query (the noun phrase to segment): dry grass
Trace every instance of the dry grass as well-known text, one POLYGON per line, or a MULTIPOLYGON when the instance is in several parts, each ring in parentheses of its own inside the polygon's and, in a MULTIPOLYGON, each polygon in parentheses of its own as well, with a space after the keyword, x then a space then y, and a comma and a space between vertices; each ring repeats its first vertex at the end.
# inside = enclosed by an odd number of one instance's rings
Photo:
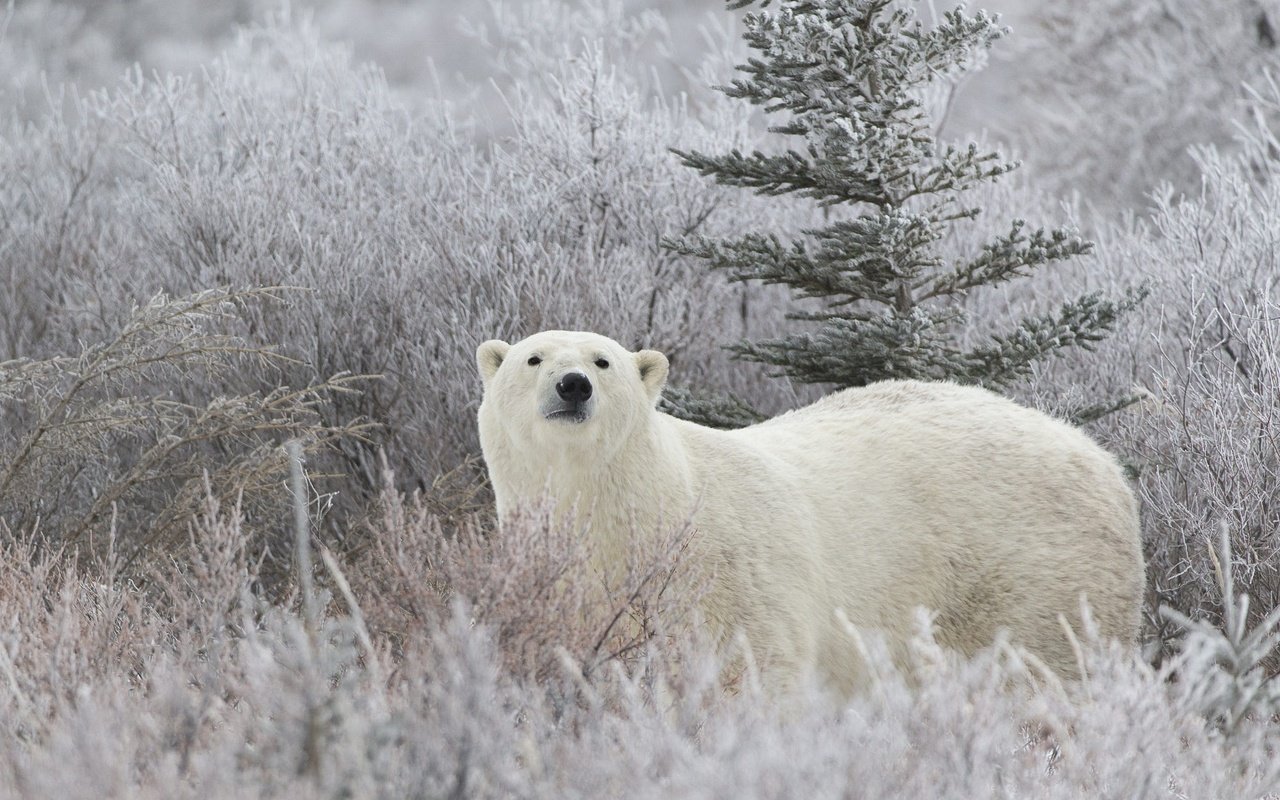
POLYGON ((357 419, 341 425, 325 424, 322 409, 336 394, 356 391, 363 380, 342 374, 300 389, 279 388, 230 396, 208 396, 182 390, 184 381, 216 383, 246 366, 269 370, 290 361, 274 348, 251 344, 241 333, 244 309, 251 304, 284 302, 282 289, 210 290, 172 300, 159 295, 133 311, 116 334, 100 343, 85 346, 77 355, 0 362, 0 505, 0 514, 14 537, 94 560, 110 546, 132 576, 149 575, 155 554, 165 552, 186 534, 191 516, 210 492, 260 518, 258 551, 278 571, 280 553, 270 550, 276 525, 269 519, 283 496, 280 481, 287 464, 280 444, 288 438, 303 441, 310 453, 320 454, 344 440, 359 439, 370 427, 357 419))

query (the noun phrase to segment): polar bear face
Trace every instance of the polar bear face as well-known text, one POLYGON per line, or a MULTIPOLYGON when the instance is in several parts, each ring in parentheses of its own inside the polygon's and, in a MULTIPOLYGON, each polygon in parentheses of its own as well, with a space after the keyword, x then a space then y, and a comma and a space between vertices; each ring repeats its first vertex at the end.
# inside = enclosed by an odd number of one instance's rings
POLYGON ((650 413, 658 400, 669 369, 665 355, 648 349, 633 353, 609 338, 587 332, 545 331, 512 344, 497 340, 486 341, 476 350, 477 365, 484 384, 484 396, 480 411, 480 435, 485 447, 499 429, 512 444, 520 448, 572 448, 589 445, 611 453, 625 441, 639 420, 650 413))

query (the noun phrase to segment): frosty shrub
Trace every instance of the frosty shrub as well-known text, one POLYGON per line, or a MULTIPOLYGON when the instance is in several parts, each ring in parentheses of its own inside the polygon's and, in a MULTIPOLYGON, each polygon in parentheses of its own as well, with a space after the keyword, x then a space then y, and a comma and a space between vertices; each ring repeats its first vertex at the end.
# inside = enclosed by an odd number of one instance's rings
POLYGON ((1194 145, 1231 146, 1240 103, 1247 95, 1243 85, 1280 66, 1280 17, 1274 4, 1265 2, 1209 3, 1192 0, 1089 0, 1079 4, 1040 3, 1038 24, 1023 31, 1024 65, 1018 97, 1028 99, 1027 113, 1019 114, 1014 137, 1035 169, 1060 188, 1080 192, 1087 201, 1109 211, 1146 205, 1146 195, 1160 183, 1171 182, 1179 191, 1194 190, 1200 172, 1187 150, 1194 145))
POLYGON ((1280 367, 1274 355, 1280 347, 1279 304, 1270 299, 1231 308, 1215 303, 1209 289, 1195 306, 1194 328, 1186 341, 1171 340, 1166 358, 1153 366, 1149 387, 1153 397, 1114 424, 1140 476, 1138 487, 1143 502, 1149 569, 1149 587, 1155 599, 1196 616, 1217 611, 1219 596, 1214 589, 1213 568, 1205 547, 1223 520, 1231 527, 1235 569, 1257 603, 1249 614, 1251 623, 1280 602, 1280 545, 1273 499, 1280 490, 1280 367))
POLYGON ((1252 629, 1248 628, 1250 596, 1246 593, 1235 594, 1230 539, 1224 524, 1217 552, 1210 550, 1222 602, 1222 628, 1217 627, 1203 620, 1194 620, 1172 609, 1162 607, 1161 612, 1187 632, 1180 643, 1177 663, 1178 687, 1187 706, 1203 714, 1223 735, 1232 736, 1250 719, 1271 720, 1280 710, 1280 679, 1266 671, 1267 663, 1274 663, 1280 648, 1280 606, 1273 607, 1252 629))
POLYGON ((659 244, 665 235, 725 229, 745 214, 781 213, 707 185, 681 167, 666 149, 676 139, 693 145, 745 138, 740 112, 717 106, 694 112, 683 98, 666 99, 624 68, 630 48, 645 46, 622 10, 578 18, 554 2, 525 7, 502 35, 515 37, 548 19, 575 19, 561 51, 528 51, 518 67, 527 78, 506 99, 512 134, 483 146, 473 142, 462 111, 440 103, 424 114, 411 111, 373 68, 298 25, 251 29, 200 77, 140 76, 6 134, 0 147, 0 206, 5 236, 0 252, 3 304, 19 313, 4 316, 0 347, 7 357, 38 358, 65 351, 71 341, 100 339, 133 303, 160 290, 179 295, 213 286, 290 285, 310 290, 255 312, 248 328, 255 343, 278 343, 295 362, 270 373, 247 367, 204 389, 210 396, 306 385, 341 372, 382 376, 360 393, 337 397, 321 414, 327 424, 358 417, 379 424, 369 445, 347 442, 336 468, 355 477, 339 506, 377 496, 376 451, 381 448, 407 484, 425 484, 475 451, 473 413, 479 394, 472 361, 474 343, 493 336, 515 337, 550 327, 601 330, 632 346, 665 349, 683 378, 719 390, 751 388, 766 409, 786 405, 790 390, 763 384, 758 373, 725 367, 717 347, 727 332, 748 327, 737 292, 659 244))
POLYGON ((214 384, 234 370, 250 366, 273 371, 288 361, 271 348, 248 343, 239 332, 242 311, 253 304, 285 301, 279 292, 211 290, 173 300, 159 296, 138 307, 111 337, 74 355, 0 362, 0 517, 12 533, 68 551, 90 552, 106 544, 109 533, 123 532, 116 542, 127 565, 145 561, 185 533, 190 517, 208 491, 235 498, 262 521, 263 534, 274 529, 269 519, 283 496, 279 484, 284 464, 280 445, 287 439, 300 439, 310 451, 320 451, 361 435, 359 423, 326 425, 321 410, 337 394, 354 390, 351 378, 339 375, 302 388, 209 397, 182 391, 181 385, 197 378, 214 384))

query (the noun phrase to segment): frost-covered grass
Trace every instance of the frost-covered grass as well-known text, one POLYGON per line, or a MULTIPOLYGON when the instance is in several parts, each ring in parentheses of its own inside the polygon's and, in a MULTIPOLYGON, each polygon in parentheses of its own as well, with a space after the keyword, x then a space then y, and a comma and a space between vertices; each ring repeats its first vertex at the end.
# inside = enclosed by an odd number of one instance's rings
MULTIPOLYGON (((667 351, 677 382, 776 412, 814 395, 726 357, 720 345, 782 331, 790 301, 773 289, 736 285, 659 246, 664 236, 799 228, 814 221, 803 207, 712 185, 678 164, 667 148, 722 150, 759 141, 760 124, 708 90, 686 96, 673 90, 728 79, 726 54, 711 51, 712 72, 637 66, 662 60, 667 22, 613 5, 578 14, 553 1, 514 4, 474 22, 493 82, 440 90, 416 64, 391 65, 391 79, 332 41, 342 20, 400 18, 406 31, 432 27, 407 4, 314 3, 315 20, 236 29, 262 8, 139 4, 82 8, 37 0, 15 4, 0 51, 0 539, 0 793, 10 796, 885 797, 1252 797, 1279 793, 1275 609, 1280 602, 1280 298, 1277 293, 1280 163, 1270 127, 1280 96, 1264 79, 1241 93, 1204 93, 1190 114, 1247 134, 1235 143, 1186 156, 1199 191, 1162 190, 1140 218, 1077 217, 1099 243, 1094 254, 1018 288, 971 299, 974 336, 994 319, 1090 290, 1149 285, 1152 295, 1096 353, 1074 353, 1045 365, 1014 391, 1047 409, 1064 411, 1138 390, 1146 399, 1093 424, 1092 431, 1135 470, 1149 564, 1147 660, 1082 639, 1087 681, 1062 687, 1005 647, 958 665, 921 638, 918 666, 843 704, 814 690, 779 699, 760 695, 748 655, 716 652, 696 625, 697 565, 682 561, 682 531, 674 529, 607 579, 592 572, 586 544, 536 510, 498 536, 476 457, 474 344, 563 325, 667 351), (304 442, 323 615, 308 624, 291 568, 285 439, 304 442), (190 73, 120 75, 133 59, 190 73)), ((989 211, 950 244, 970 248, 987 220, 1062 218, 1040 185, 1092 190, 1079 174, 1115 174, 1104 140, 1081 137, 1072 170, 1018 174, 979 198, 989 211)), ((1173 160, 1135 133, 1144 166, 1173 160)), ((1239 58, 1203 81, 1234 82, 1239 58)), ((1165 89, 1142 100, 1175 113, 1165 89)), ((1097 40, 1082 17, 1072 42, 1097 40)))
POLYGON ((521 519, 502 537, 451 544, 441 540, 439 519, 416 504, 388 495, 373 550, 341 566, 331 555, 319 577, 325 613, 311 626, 298 612, 255 599, 250 543, 234 509, 206 506, 168 568, 155 568, 144 586, 124 579, 109 551, 92 579, 82 578, 60 555, 13 543, 4 552, 0 612, 14 624, 0 643, 0 793, 15 797, 656 797, 1259 797, 1280 788, 1276 728, 1267 721, 1279 698, 1254 695, 1260 673, 1223 667, 1225 656, 1251 653, 1210 626, 1195 629, 1181 660, 1157 672, 1126 653, 1084 645, 1087 680, 1067 688, 1045 679, 1014 650, 1001 647, 960 664, 920 637, 917 668, 902 676, 882 664, 874 690, 843 704, 815 690, 775 699, 759 694, 748 663, 727 689, 717 662, 686 626, 651 628, 640 623, 649 611, 678 612, 690 596, 671 590, 669 549, 636 554, 658 571, 639 569, 604 593, 544 591, 553 584, 594 585, 570 531, 556 531, 544 515, 521 519))

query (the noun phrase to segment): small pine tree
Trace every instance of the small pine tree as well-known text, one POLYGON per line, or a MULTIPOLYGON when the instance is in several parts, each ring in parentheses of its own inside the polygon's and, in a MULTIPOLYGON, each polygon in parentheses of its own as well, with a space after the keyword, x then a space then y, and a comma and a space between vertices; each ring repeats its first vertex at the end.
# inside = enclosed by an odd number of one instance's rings
MULTIPOLYGON (((947 379, 999 388, 1026 374, 1034 362, 1066 346, 1087 346, 1110 333, 1118 316, 1140 298, 1133 296, 1115 302, 1093 293, 1064 303, 1055 312, 1023 319, 1013 328, 969 349, 958 343, 964 316, 959 302, 969 291, 1028 275, 1039 266, 1089 252, 1091 245, 1069 229, 1031 230, 1019 218, 967 260, 948 263, 938 246, 949 226, 976 217, 982 210, 965 201, 967 191, 1018 166, 976 146, 939 146, 922 98, 932 82, 958 79, 1006 30, 983 11, 967 16, 963 6, 945 14, 938 24, 926 29, 909 5, 893 0, 782 0, 777 11, 746 14, 746 40, 757 55, 738 67, 746 76, 719 90, 786 118, 770 130, 795 138, 797 146, 780 154, 730 152, 724 156, 674 150, 684 164, 721 183, 772 195, 796 193, 827 207, 846 206, 850 212, 790 243, 761 232, 716 241, 701 237, 667 241, 667 246, 729 272, 733 280, 788 284, 799 297, 825 300, 823 310, 789 315, 814 324, 810 331, 774 340, 742 343, 731 347, 737 358, 763 363, 800 382, 855 386, 892 378, 947 379)), ((707 415, 706 403, 688 404, 673 396, 666 406, 673 413, 713 424, 731 424, 707 415)), ((752 0, 729 0, 731 9, 749 5, 752 0)), ((748 421, 740 407, 729 418, 748 421)))

